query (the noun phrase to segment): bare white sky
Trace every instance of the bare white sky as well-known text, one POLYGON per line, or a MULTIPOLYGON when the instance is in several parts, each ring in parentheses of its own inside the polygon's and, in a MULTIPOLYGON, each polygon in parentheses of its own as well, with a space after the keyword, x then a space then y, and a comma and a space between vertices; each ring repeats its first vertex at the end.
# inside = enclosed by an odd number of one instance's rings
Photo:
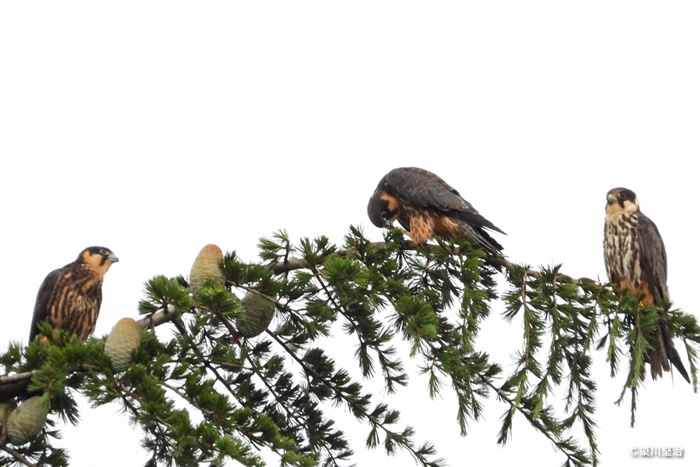
MULTIPOLYGON (((144 281, 157 274, 186 274, 199 249, 208 242, 255 261, 257 239, 283 227, 295 238, 325 234, 338 243, 351 224, 362 225, 372 238, 382 238, 366 217, 366 201, 382 175, 395 166, 418 165, 440 174, 509 236, 499 238, 511 260, 535 265, 563 263, 566 274, 603 279, 602 230, 605 191, 617 185, 637 191, 643 211, 656 222, 666 242, 669 259, 669 286, 676 306, 696 314, 697 168, 693 160, 700 152, 700 7, 696 2, 600 1, 577 3, 554 1, 435 2, 376 1, 343 2, 3 2, 0 6, 0 201, 3 304, 0 308, 0 349, 13 340, 26 342, 36 290, 48 271, 72 261, 83 246, 108 245, 122 260, 108 273, 96 335, 104 335, 120 317, 135 316, 144 281)), ((630 429, 628 405, 614 406, 623 378, 610 381, 602 354, 597 363, 599 432, 603 466, 699 464, 696 430, 689 427, 698 414, 698 397, 680 377, 649 383, 642 392, 637 427, 630 429), (633 447, 685 447, 685 460, 635 459, 629 453, 633 447)), ((414 376, 413 388, 387 400, 418 433, 417 440, 431 439, 451 465, 560 465, 564 459, 520 419, 511 443, 503 449, 494 444, 505 406, 492 403, 466 439, 459 436, 453 398, 429 402, 424 381, 414 376)), ((98 410, 83 409, 83 424, 65 430, 74 465, 139 465, 147 458, 138 445, 140 434, 110 405, 98 410)), ((493 315, 481 338, 482 347, 506 366, 520 345, 520 323, 503 324, 501 303, 493 303, 493 315)), ((385 458, 381 451, 364 452, 365 427, 349 424, 359 465, 411 466, 408 455, 385 458)))

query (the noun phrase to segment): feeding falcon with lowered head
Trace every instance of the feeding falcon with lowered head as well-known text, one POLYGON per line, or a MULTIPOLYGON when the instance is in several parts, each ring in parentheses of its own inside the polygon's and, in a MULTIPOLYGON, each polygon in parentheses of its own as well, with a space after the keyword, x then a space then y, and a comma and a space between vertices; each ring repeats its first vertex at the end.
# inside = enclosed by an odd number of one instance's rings
POLYGON ((420 168, 407 167, 393 169, 382 178, 369 201, 368 214, 371 221, 377 227, 391 228, 393 221, 398 220, 399 224, 406 230, 413 241, 418 244, 424 243, 435 236, 458 237, 470 234, 480 247, 489 253, 498 256, 503 248, 496 240, 489 235, 488 230, 505 233, 484 217, 468 202, 460 196, 459 192, 434 173, 420 168))
MULTIPOLYGON (((604 251, 606 269, 611 282, 620 295, 626 291, 633 295, 639 296, 643 305, 659 305, 670 300, 667 284, 667 258, 664 244, 656 225, 640 211, 638 199, 633 191, 625 188, 615 188, 608 191, 605 222, 604 251)), ((652 379, 662 375, 662 371, 670 371, 670 361, 687 382, 691 381, 673 344, 673 338, 666 326, 660 321, 655 342, 650 342, 651 346, 645 360, 650 363, 652 379)))
POLYGON ((105 273, 118 259, 110 249, 98 246, 85 248, 75 261, 59 269, 52 271, 44 280, 40 287, 36 301, 30 334, 30 343, 39 332, 38 324, 43 321, 47 321, 53 329, 60 329, 75 333, 80 340, 84 341, 94 331, 102 300, 102 284, 105 273))

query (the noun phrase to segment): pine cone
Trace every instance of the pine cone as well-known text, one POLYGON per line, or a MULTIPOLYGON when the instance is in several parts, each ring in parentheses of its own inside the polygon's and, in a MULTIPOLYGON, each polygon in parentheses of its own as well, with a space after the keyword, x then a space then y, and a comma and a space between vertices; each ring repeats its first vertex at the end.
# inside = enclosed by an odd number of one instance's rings
POLYGON ((10 414, 16 407, 16 403, 12 399, 4 402, 0 403, 0 440, 6 431, 7 420, 10 414))
POLYGON ((115 325, 106 340, 104 351, 110 359, 114 370, 118 372, 126 369, 131 362, 131 356, 133 351, 139 347, 140 343, 140 326, 131 318, 121 318, 115 325))
POLYGON ((47 404, 44 403, 41 396, 34 396, 22 402, 15 410, 11 412, 7 420, 7 431, 8 437, 12 444, 19 446, 24 444, 35 438, 41 431, 45 423, 48 412, 47 404))
POLYGON ((241 335, 248 338, 254 337, 265 331, 273 319, 276 305, 275 300, 270 297, 264 295, 253 291, 248 291, 241 301, 243 311, 236 321, 236 327, 241 335))
POLYGON ((202 287, 208 282, 218 283, 224 285, 225 279, 221 266, 223 259, 223 254, 221 249, 217 245, 210 244, 203 247, 193 263, 190 273, 189 280, 191 289, 196 291, 202 287))

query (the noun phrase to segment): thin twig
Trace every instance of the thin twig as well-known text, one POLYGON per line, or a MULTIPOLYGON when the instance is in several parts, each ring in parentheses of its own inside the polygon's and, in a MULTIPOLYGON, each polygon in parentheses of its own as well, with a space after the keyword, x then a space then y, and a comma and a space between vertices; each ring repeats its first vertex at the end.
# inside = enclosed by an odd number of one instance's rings
POLYGON ((26 466, 33 467, 38 467, 38 464, 33 463, 27 459, 24 455, 5 445, 0 447, 0 451, 1 450, 5 451, 13 457, 20 463, 26 466))
POLYGON ((5 376, 0 376, 0 386, 13 384, 14 383, 22 383, 26 381, 31 379, 39 370, 33 370, 33 371, 11 375, 5 376))
MULTIPOLYGON (((268 266, 274 274, 281 274, 300 269, 307 269, 311 267, 308 261, 302 258, 293 258, 289 259, 285 258, 285 263, 273 263, 268 266)), ((502 256, 497 256, 487 255, 483 260, 488 264, 495 267, 504 267, 509 271, 515 270, 519 266, 502 256)), ((355 248, 338 250, 319 257, 322 260, 329 256, 334 255, 355 258, 359 258, 359 253, 355 248)), ((412 241, 405 241, 401 247, 401 251, 415 251, 419 246, 412 241)), ((580 280, 559 273, 558 277, 561 282, 565 283, 580 284, 580 280)), ((378 249, 390 247, 391 243, 381 242, 372 242, 367 245, 369 249, 378 249)), ((541 272, 527 268, 524 273, 530 277, 537 278, 541 278, 541 272)), ((440 247, 436 245, 423 245, 423 247, 430 249, 439 249, 440 247)))
MULTIPOLYGON (((275 401, 279 401, 280 397, 277 393, 275 389, 262 374, 261 368, 257 366, 255 362, 254 362, 249 354, 246 358, 252 366, 252 371, 263 383, 275 401)), ((287 405, 277 402, 285 411, 289 415, 287 416, 296 422, 296 428, 300 428, 306 430, 308 424, 308 420, 304 420, 301 416, 291 410, 287 405)), ((330 460, 333 460, 333 465, 337 466, 336 457, 329 447, 327 443, 323 443, 322 446, 324 450, 328 453, 330 460)))
POLYGON ((168 308, 164 308, 141 319, 136 321, 139 326, 146 328, 152 328, 173 320, 178 314, 175 310, 169 310, 168 308))
POLYGON ((499 396, 511 406, 511 410, 514 408, 522 414, 531 424, 534 427, 543 434, 562 452, 567 456, 570 465, 578 465, 579 461, 567 452, 566 447, 558 437, 549 432, 546 428, 541 426, 540 421, 531 414, 524 410, 520 404, 518 404, 507 396, 503 391, 482 375, 478 377, 499 396))
MULTIPOLYGON (((370 424, 374 428, 381 428, 387 436, 394 433, 385 426, 385 424, 373 419, 370 414, 365 409, 349 398, 330 381, 320 376, 314 369, 310 367, 284 342, 275 334, 267 330, 268 334, 280 345, 284 348, 287 353, 302 367, 306 375, 311 375, 315 377, 335 393, 337 397, 345 401, 354 413, 360 413, 370 424)), ((421 457, 414 447, 409 444, 395 439, 396 442, 405 449, 416 459, 421 459, 421 457)))

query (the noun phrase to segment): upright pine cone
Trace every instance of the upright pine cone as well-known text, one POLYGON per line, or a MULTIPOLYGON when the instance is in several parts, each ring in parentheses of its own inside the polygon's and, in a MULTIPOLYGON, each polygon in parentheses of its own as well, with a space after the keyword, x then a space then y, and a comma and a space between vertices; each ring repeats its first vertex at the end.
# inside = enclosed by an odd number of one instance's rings
POLYGON ((11 412, 7 420, 7 431, 8 437, 12 444, 19 446, 24 444, 35 438, 41 431, 45 423, 49 409, 48 405, 42 400, 42 396, 34 396, 22 402, 15 410, 11 412))
POLYGON ((121 318, 115 325, 106 340, 104 350, 106 355, 110 358, 114 370, 118 372, 126 369, 131 362, 131 356, 133 351, 139 347, 140 343, 140 327, 136 321, 131 318, 121 318))
POLYGON ((242 313, 236 320, 236 326, 240 334, 244 337, 250 338, 258 335, 265 331, 274 317, 276 303, 274 299, 260 293, 252 291, 248 291, 241 301, 242 309, 242 313))
POLYGON ((195 291, 201 288, 208 282, 218 283, 224 285, 225 279, 221 266, 223 259, 223 254, 221 249, 217 246, 213 244, 207 244, 200 252, 192 265, 189 278, 190 286, 195 291))
POLYGON ((8 418, 11 413, 16 407, 16 404, 13 399, 0 403, 0 440, 6 432, 6 427, 8 418))

